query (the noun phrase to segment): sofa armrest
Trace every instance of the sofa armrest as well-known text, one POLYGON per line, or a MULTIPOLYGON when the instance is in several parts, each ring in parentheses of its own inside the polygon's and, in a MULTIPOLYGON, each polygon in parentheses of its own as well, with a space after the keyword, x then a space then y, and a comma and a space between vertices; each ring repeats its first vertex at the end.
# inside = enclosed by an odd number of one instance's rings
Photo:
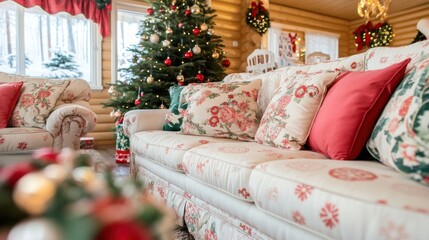
POLYGON ((125 134, 129 136, 137 132, 148 130, 162 130, 165 123, 165 119, 166 115, 169 111, 168 109, 146 109, 144 110, 133 110, 126 113, 124 117, 123 126, 125 134))
POLYGON ((95 127, 97 118, 95 113, 89 109, 79 105, 75 104, 63 104, 55 109, 49 116, 46 123, 46 129, 54 138, 54 148, 59 149, 67 147, 74 149, 79 149, 80 145, 80 138, 90 131, 95 127))

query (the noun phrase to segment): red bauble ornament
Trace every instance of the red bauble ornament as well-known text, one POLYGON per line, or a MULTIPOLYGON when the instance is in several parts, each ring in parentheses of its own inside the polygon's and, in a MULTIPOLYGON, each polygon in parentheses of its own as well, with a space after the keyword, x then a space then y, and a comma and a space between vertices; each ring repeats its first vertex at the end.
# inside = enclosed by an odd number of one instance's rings
POLYGON ((135 103, 136 106, 140 105, 141 101, 141 99, 139 98, 137 98, 134 103, 135 103))
POLYGON ((32 155, 35 159, 41 160, 45 162, 50 164, 53 163, 58 163, 58 161, 56 159, 59 154, 59 153, 50 147, 44 147, 34 151, 32 155))
POLYGON ((174 11, 177 9, 177 6, 173 5, 172 6, 171 4, 170 9, 174 11))
POLYGON ((149 8, 146 10, 149 15, 153 15, 154 11, 154 9, 153 8, 149 8))
POLYGON ((189 6, 185 11, 185 16, 190 16, 192 12, 191 11, 189 8, 189 6))
POLYGON ((196 77, 199 82, 203 82, 205 77, 204 76, 200 71, 196 76, 196 77))
POLYGON ((185 56, 184 54, 185 59, 190 59, 193 55, 192 51, 190 50, 188 50, 185 54, 185 56))
POLYGON ((184 86, 186 84, 183 82, 178 82, 179 87, 180 86, 184 86))
POLYGON ((164 62, 166 66, 171 66, 172 65, 172 61, 168 56, 167 59, 166 58, 164 62))
POLYGON ((142 97, 144 97, 145 93, 144 95, 144 92, 141 92, 140 95, 142 97))
POLYGON ((200 29, 197 27, 195 27, 192 31, 192 33, 196 36, 198 36, 200 33, 200 29))
POLYGON ((230 66, 231 63, 229 59, 225 58, 226 59, 223 59, 221 64, 225 67, 226 67, 226 68, 230 66))
POLYGON ((165 8, 160 8, 159 11, 160 13, 164 13, 165 12, 165 8))
POLYGON ((95 237, 96 240, 112 240, 119 239, 138 240, 153 239, 151 232, 148 228, 136 221, 128 220, 123 220, 119 221, 116 221, 102 227, 98 232, 95 237))
POLYGON ((32 165, 30 162, 19 162, 13 164, 7 165, 0 169, 0 183, 4 183, 8 185, 10 187, 14 187, 20 178, 29 173, 36 170, 32 165))

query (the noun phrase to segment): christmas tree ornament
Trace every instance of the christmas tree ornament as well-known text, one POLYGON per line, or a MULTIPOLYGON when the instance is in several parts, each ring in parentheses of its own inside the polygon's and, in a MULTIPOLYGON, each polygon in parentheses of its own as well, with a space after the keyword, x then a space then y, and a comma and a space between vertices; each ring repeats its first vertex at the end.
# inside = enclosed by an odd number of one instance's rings
POLYGON ((115 110, 112 110, 109 115, 112 119, 113 118, 115 117, 114 113, 115 115, 115 110))
POLYGON ((165 109, 165 105, 163 103, 160 105, 160 109, 165 109))
POLYGON ((164 9, 163 7, 159 9, 160 14, 161 13, 164 13, 165 11, 165 7, 164 9))
POLYGON ((182 82, 178 82, 179 87, 180 86, 184 86, 185 85, 184 81, 182 82))
POLYGON ((191 12, 194 14, 200 14, 200 7, 196 4, 194 4, 191 8, 191 12))
POLYGON ((144 95, 144 92, 141 92, 140 95, 142 97, 144 97, 145 93, 144 95))
POLYGON ((21 222, 13 227, 10 231, 7 237, 8 240, 55 240, 64 239, 58 226, 52 221, 45 218, 33 218, 28 220, 21 222))
POLYGON ((200 33, 200 29, 197 27, 195 27, 192 31, 193 35, 198 36, 200 33))
POLYGON ((205 77, 204 76, 201 72, 200 70, 196 76, 197 79, 200 83, 203 82, 205 77))
POLYGON ((166 39, 167 40, 163 40, 162 43, 163 46, 166 47, 170 46, 171 41, 170 43, 170 41, 166 39))
POLYGON ((139 106, 141 102, 141 100, 142 99, 138 98, 136 100, 135 98, 134 104, 135 102, 135 106, 139 106))
POLYGON ((44 212, 48 206, 55 194, 56 188, 54 182, 42 174, 43 173, 35 172, 33 173, 29 173, 22 177, 17 183, 14 189, 13 198, 17 206, 30 214, 34 215, 38 215, 44 212))
POLYGON ((117 118, 121 117, 122 115, 121 111, 119 110, 115 112, 114 117, 117 118))
POLYGON ((176 79, 180 84, 180 82, 184 82, 185 79, 183 73, 182 75, 182 71, 180 71, 176 78, 176 79))
POLYGON ((152 73, 150 76, 148 76, 146 81, 148 81, 146 82, 150 84, 154 82, 154 76, 153 78, 152 73))
POLYGON ((229 67, 231 63, 229 59, 226 58, 222 60, 222 65, 227 68, 229 67))
POLYGON ((173 34, 173 32, 172 28, 168 27, 166 30, 166 33, 169 34, 173 34))
POLYGON ((183 27, 183 23, 179 22, 181 23, 178 23, 178 28, 182 28, 183 27))
POLYGON ((144 33, 141 37, 141 38, 143 41, 147 41, 149 38, 149 36, 145 34, 144 33))
POLYGON ((82 167, 78 167, 72 170, 71 176, 72 174, 72 179, 86 188, 90 188, 91 186, 95 181, 96 176, 92 168, 91 167, 83 166, 82 167))
POLYGON ((188 61, 191 57, 192 59, 193 54, 191 50, 190 48, 185 54, 184 58, 185 56, 185 59, 188 59, 188 61))
POLYGON ((216 31, 212 29, 208 29, 207 33, 210 35, 213 35, 215 32, 216 31))
POLYGON ((188 5, 187 8, 185 11, 185 16, 190 16, 192 12, 191 11, 188 5))
POLYGON ((154 14, 154 9, 153 8, 149 8, 146 10, 147 14, 152 15, 154 14))
POLYGON ((204 31, 208 30, 208 26, 205 22, 201 24, 200 27, 201 31, 204 31))
POLYGON ((171 66, 172 65, 172 61, 169 56, 168 58, 167 56, 167 59, 165 59, 164 64, 167 66, 171 66))
POLYGON ((158 43, 159 41, 159 35, 155 33, 153 34, 151 34, 150 37, 150 42, 153 43, 158 43))
POLYGON ((214 53, 213 51, 212 57, 215 59, 219 58, 219 53, 215 51, 214 53))
POLYGON ((113 85, 109 87, 108 92, 110 95, 111 95, 116 92, 115 86, 113 85))
POLYGON ((57 164, 50 164, 43 169, 42 173, 49 179, 55 182, 57 185, 64 181, 68 175, 68 171, 67 170, 63 165, 57 164))
POLYGON ((192 49, 192 51, 194 54, 198 54, 201 53, 201 49, 197 43, 192 49))
POLYGON ((172 5, 171 4, 170 9, 172 13, 177 11, 177 6, 176 5, 172 5))

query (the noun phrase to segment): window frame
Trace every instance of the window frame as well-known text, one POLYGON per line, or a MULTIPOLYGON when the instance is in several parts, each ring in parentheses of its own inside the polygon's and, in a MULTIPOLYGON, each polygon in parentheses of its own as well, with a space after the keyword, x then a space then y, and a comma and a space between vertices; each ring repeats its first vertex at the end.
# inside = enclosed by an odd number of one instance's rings
POLYGON ((150 7, 147 3, 131 1, 123 1, 119 2, 115 1, 112 1, 111 22, 111 83, 116 83, 118 74, 117 75, 118 67, 118 62, 117 55, 118 57, 117 38, 117 29, 118 29, 117 25, 118 11, 123 10, 121 11, 126 11, 138 13, 146 14, 146 10, 150 7))
MULTIPOLYGON (((102 61, 101 50, 102 38, 99 32, 99 28, 97 24, 92 21, 85 18, 89 23, 89 28, 90 34, 92 41, 90 41, 89 51, 91 68, 90 77, 87 81, 91 89, 96 90, 103 90, 102 79, 102 61)), ((16 65, 15 74, 26 75, 25 62, 25 52, 26 48, 25 43, 25 15, 25 8, 17 3, 16 6, 16 16, 17 22, 15 30, 17 36, 15 40, 16 46, 16 65)), ((50 14, 42 9, 46 14, 50 15, 50 14)), ((38 75, 33 77, 39 77, 38 75)))

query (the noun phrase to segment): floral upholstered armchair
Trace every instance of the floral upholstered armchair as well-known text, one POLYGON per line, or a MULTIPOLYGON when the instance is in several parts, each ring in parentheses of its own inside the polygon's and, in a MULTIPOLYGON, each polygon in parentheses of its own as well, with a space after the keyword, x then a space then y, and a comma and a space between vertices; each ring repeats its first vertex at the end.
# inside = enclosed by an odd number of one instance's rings
POLYGON ((56 149, 68 148, 79 149, 80 145, 80 138, 95 127, 96 123, 96 114, 90 110, 89 101, 91 95, 91 91, 88 83, 84 80, 79 79, 57 80, 52 80, 44 78, 35 78, 3 73, 0 72, 0 84, 9 83, 23 83, 19 93, 19 97, 12 111, 6 128, 0 128, 0 159, 5 158, 5 155, 30 152, 41 147, 52 147, 56 149))

